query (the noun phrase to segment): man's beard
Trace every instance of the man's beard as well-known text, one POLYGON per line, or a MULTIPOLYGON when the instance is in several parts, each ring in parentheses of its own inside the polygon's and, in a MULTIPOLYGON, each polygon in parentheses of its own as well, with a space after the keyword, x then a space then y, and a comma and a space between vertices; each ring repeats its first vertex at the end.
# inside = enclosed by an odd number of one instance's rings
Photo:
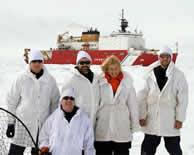
POLYGON ((88 73, 90 69, 88 66, 84 66, 79 69, 81 73, 85 74, 89 74, 88 73))

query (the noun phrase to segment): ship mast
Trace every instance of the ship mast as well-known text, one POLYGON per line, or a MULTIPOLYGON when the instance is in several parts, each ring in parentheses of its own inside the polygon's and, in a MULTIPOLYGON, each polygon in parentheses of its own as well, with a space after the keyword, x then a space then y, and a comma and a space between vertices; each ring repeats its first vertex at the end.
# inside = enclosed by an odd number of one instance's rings
POLYGON ((121 32, 126 32, 126 28, 128 27, 128 22, 124 17, 124 9, 122 9, 122 13, 121 24, 121 32))

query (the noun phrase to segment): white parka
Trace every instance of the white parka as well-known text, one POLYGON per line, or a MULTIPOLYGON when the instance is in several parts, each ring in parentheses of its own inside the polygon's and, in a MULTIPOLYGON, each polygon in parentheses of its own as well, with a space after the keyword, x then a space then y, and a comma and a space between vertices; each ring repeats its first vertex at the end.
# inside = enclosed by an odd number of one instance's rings
POLYGON ((132 141, 132 133, 139 130, 139 125, 138 106, 136 100, 136 93, 132 83, 133 83, 132 79, 128 73, 124 72, 123 73, 123 79, 122 79, 115 95, 114 97, 112 87, 111 85, 104 76, 104 73, 100 78, 100 94, 101 96, 100 101, 100 105, 98 109, 95 130, 95 135, 96 141, 108 141, 123 142, 127 142, 132 141))
POLYGON ((49 152, 52 152, 52 155, 82 155, 82 151, 84 151, 84 155, 95 155, 94 142, 94 134, 92 124, 85 113, 84 113, 79 109, 73 117, 69 123, 64 116, 64 112, 62 111, 60 107, 47 119, 47 120, 45 124, 44 124, 40 133, 40 137, 39 140, 40 144, 40 148, 44 147, 48 147, 49 148, 49 152))
MULTIPOLYGON (((58 104, 60 96, 59 90, 56 83, 55 79, 50 75, 45 67, 43 67, 44 72, 42 76, 38 79, 36 79, 35 75, 31 72, 29 66, 28 66, 26 71, 18 76, 18 77, 14 82, 10 90, 7 95, 7 101, 8 111, 12 112, 14 114, 22 120, 23 122, 27 127, 32 135, 33 138, 36 142, 37 133, 38 131, 46 120, 49 115, 58 107, 58 104)), ((15 123, 15 135, 13 139, 13 143, 18 145, 25 146, 29 146, 34 147, 33 143, 28 134, 22 125, 12 117, 8 117, 9 119, 8 120, 10 124, 15 123)))
POLYGON ((146 78, 145 85, 143 89, 138 93, 138 98, 140 114, 140 119, 146 119, 146 126, 142 128, 145 133, 148 134, 162 136, 180 136, 180 131, 174 128, 175 120, 183 122, 185 119, 186 112, 188 101, 188 87, 187 82, 184 75, 180 70, 176 68, 172 61, 167 68, 166 75, 168 79, 162 91, 159 89, 153 69, 161 64, 157 61, 149 67, 149 70, 145 78, 146 78))
POLYGON ((65 89, 71 88, 73 89, 76 96, 76 104, 82 111, 86 113, 89 118, 92 122, 93 126, 95 123, 96 114, 98 103, 99 105, 99 81, 96 75, 94 73, 93 81, 92 83, 85 77, 75 68, 74 69, 71 73, 71 75, 70 79, 66 81, 62 89, 62 93, 65 89))

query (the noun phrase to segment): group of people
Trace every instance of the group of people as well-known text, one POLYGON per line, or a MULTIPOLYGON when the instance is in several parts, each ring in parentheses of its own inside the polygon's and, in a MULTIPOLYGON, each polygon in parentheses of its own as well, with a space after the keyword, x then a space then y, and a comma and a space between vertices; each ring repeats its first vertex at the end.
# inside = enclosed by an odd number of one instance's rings
MULTIPOLYGON (((35 50, 30 52, 28 69, 16 79, 7 95, 7 100, 8 110, 20 118, 28 128, 31 133, 33 138, 38 140, 41 155, 113 155, 129 155, 132 145, 133 133, 141 130, 145 134, 141 147, 141 155, 154 155, 162 137, 164 138, 166 148, 170 155, 182 155, 180 143, 180 130, 185 119, 188 100, 188 86, 183 72, 176 67, 172 61, 172 50, 168 47, 164 47, 158 53, 158 61, 149 66, 145 76, 145 84, 142 90, 137 93, 133 85, 133 80, 131 76, 128 72, 123 71, 119 59, 115 56, 111 56, 106 59, 101 66, 102 74, 96 75, 90 68, 92 63, 92 59, 88 53, 84 51, 79 51, 76 61, 76 65, 70 77, 64 84, 60 96, 60 93, 55 80, 43 64, 44 62, 41 52, 35 50)), ((28 134, 19 122, 13 118, 9 117, 6 135, 13 140, 9 150, 9 155, 22 155, 26 147, 32 147, 31 151, 32 155, 37 155, 37 152, 28 134)))

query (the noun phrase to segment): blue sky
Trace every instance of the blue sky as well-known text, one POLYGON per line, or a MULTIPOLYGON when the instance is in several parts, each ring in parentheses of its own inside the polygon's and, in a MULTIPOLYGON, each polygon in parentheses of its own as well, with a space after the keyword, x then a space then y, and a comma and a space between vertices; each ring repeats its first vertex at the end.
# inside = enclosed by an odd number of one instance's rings
POLYGON ((183 1, 183 0, 138 0, 134 1, 130 0, 79 0, 23 0, 0 0, 0 48, 22 48, 26 47, 47 48, 55 46, 57 34, 68 30, 67 25, 74 23, 88 27, 95 27, 99 29, 101 33, 108 35, 113 31, 119 29, 119 18, 121 14, 121 8, 125 9, 125 15, 129 22, 130 29, 134 29, 137 28, 143 31, 146 42, 146 46, 149 48, 159 48, 165 44, 171 44, 177 41, 182 48, 193 48, 194 32, 194 10, 193 12, 194 1, 190 0, 183 1))

